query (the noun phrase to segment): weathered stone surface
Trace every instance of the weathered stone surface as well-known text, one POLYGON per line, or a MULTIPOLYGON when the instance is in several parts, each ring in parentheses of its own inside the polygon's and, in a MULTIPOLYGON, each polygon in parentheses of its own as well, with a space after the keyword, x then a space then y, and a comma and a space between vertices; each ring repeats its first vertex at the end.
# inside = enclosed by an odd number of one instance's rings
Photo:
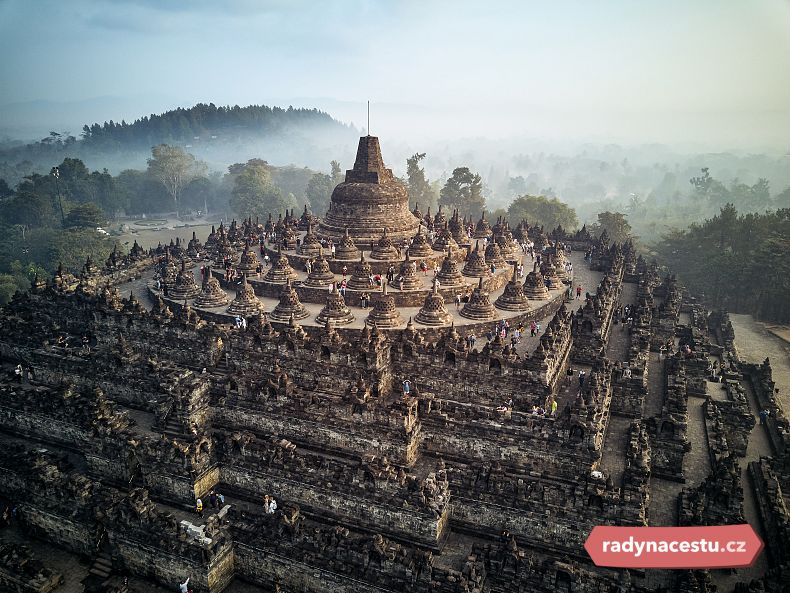
POLYGON ((452 320, 452 317, 445 306, 443 297, 439 294, 437 285, 434 283, 432 291, 426 298, 424 304, 414 319, 423 325, 436 326, 449 324, 452 320))
POLYGON ((399 242, 412 237, 419 224, 409 210, 407 190, 384 165, 377 137, 365 136, 360 139, 354 168, 347 171, 345 181, 334 188, 329 209, 319 225, 318 235, 339 241, 346 230, 354 241, 363 246, 379 239, 380 229, 387 228, 391 239, 399 242))
POLYGON ((230 314, 246 317, 255 315, 264 309, 262 302, 256 296, 252 287, 247 281, 245 275, 234 299, 226 311, 230 314))
POLYGON ((316 318, 316 321, 321 324, 329 322, 336 326, 344 325, 352 322, 354 317, 350 310, 346 305, 343 297, 338 291, 336 287, 332 285, 328 293, 325 305, 316 318))
POLYGON ((297 293, 289 280, 282 289, 279 302, 269 315, 272 321, 281 322, 286 322, 291 318, 298 320, 308 317, 309 313, 305 307, 300 301, 297 293))

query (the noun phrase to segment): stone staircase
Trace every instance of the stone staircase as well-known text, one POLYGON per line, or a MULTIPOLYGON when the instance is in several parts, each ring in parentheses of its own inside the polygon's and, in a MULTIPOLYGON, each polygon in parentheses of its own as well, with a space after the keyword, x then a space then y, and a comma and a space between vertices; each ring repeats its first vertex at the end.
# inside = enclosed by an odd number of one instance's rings
POLYGON ((110 576, 113 570, 110 556, 107 551, 101 551, 94 559, 92 564, 88 572, 91 575, 95 576, 97 580, 101 580, 103 584, 110 576))

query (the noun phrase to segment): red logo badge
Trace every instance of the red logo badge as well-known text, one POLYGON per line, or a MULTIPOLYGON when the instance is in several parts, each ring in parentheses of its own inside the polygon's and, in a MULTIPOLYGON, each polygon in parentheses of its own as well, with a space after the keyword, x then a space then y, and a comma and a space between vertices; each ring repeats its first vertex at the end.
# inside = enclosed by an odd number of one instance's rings
POLYGON ((634 527, 598 526, 593 529, 584 546, 596 566, 627 568, 702 569, 725 568, 742 568, 751 566, 765 545, 749 524, 740 525, 687 527, 634 527))

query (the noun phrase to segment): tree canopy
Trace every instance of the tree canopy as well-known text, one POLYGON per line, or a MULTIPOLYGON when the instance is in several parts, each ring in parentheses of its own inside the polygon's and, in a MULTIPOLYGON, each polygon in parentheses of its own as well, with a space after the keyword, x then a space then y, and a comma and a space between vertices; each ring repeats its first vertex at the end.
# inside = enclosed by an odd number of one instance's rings
POLYGON ((426 157, 426 153, 416 153, 407 159, 407 185, 410 203, 417 205, 424 211, 430 208, 435 208, 438 204, 438 198, 436 190, 431 184, 426 177, 424 168, 419 166, 419 163, 426 157))
POLYGON ((250 217, 263 219, 270 213, 276 213, 296 207, 296 202, 292 195, 284 197, 279 189, 274 186, 271 175, 265 165, 258 164, 246 165, 244 169, 235 179, 230 204, 231 209, 239 216, 243 218, 250 217))
POLYGON ((597 217, 598 223, 592 227, 591 232, 594 234, 599 234, 605 230, 607 234, 612 242, 622 243, 628 240, 632 235, 632 229, 624 213, 607 211, 599 213, 597 217))
POLYGON ((509 207, 507 213, 510 221, 516 223, 522 220, 526 220, 531 224, 539 224, 549 229, 553 229, 561 226, 567 230, 577 229, 578 221, 575 210, 556 198, 549 198, 542 196, 523 195, 515 199, 509 207))
POLYGON ((713 217, 700 224, 693 224, 688 229, 669 232, 655 247, 661 261, 677 273, 693 293, 704 296, 711 305, 726 308, 733 312, 753 314, 759 318, 781 323, 790 323, 790 208, 758 214, 739 215, 733 204, 727 204, 713 217))
POLYGON ((184 187, 195 178, 205 174, 206 165, 196 160, 194 156, 188 153, 179 147, 161 144, 152 148, 152 157, 147 160, 149 174, 159 180, 173 199, 177 216, 179 211, 179 198, 184 187))
POLYGON ((457 208, 462 216, 472 216, 479 215, 485 207, 485 200, 482 194, 482 177, 478 174, 472 173, 468 167, 461 167, 453 170, 453 174, 447 181, 441 190, 438 204, 450 210, 457 208))

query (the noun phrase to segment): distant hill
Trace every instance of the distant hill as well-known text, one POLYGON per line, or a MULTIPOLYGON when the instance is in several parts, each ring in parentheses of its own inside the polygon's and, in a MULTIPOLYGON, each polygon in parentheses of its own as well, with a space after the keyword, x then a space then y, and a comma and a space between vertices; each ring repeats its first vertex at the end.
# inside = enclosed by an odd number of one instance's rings
POLYGON ((149 147, 157 144, 215 140, 225 137, 237 137, 251 134, 278 135, 307 127, 333 129, 348 129, 345 125, 335 120, 327 113, 314 109, 272 107, 260 105, 226 107, 200 103, 188 109, 178 108, 159 115, 154 114, 138 119, 132 123, 108 121, 103 124, 85 125, 82 130, 83 142, 88 146, 105 148, 142 146, 149 147))
POLYGON ((53 132, 40 141, 23 144, 17 142, 0 145, 0 176, 12 184, 29 172, 44 172, 67 157, 81 158, 90 168, 101 169, 106 168, 116 173, 125 168, 143 168, 152 146, 163 143, 179 145, 206 161, 212 169, 223 170, 233 162, 245 162, 251 158, 262 158, 273 164, 295 163, 325 170, 330 160, 338 158, 338 148, 353 145, 357 133, 354 128, 334 119, 327 113, 317 109, 272 107, 263 105, 227 106, 201 103, 189 108, 179 108, 138 118, 132 123, 108 121, 83 126, 80 137, 53 132))

